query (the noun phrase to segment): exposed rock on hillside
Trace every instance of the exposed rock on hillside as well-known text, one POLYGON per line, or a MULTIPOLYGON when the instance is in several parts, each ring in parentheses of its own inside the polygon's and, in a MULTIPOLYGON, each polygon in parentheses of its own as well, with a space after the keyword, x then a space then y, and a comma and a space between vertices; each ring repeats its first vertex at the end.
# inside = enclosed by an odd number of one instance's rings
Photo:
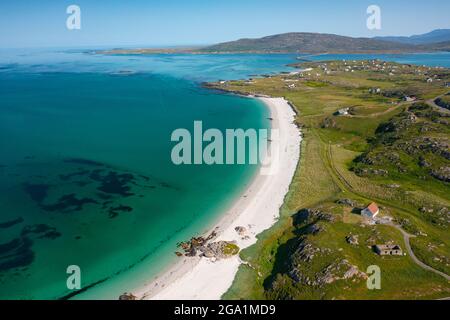
POLYGON ((367 279, 367 275, 363 272, 359 270, 357 266, 350 264, 348 260, 344 259, 339 261, 334 262, 326 267, 318 274, 314 276, 310 276, 303 274, 300 270, 296 269, 292 270, 290 275, 294 281, 310 286, 321 286, 331 284, 339 280, 347 280, 352 279, 353 281, 357 281, 363 279, 367 279))
POLYGON ((357 235, 350 235, 346 237, 346 241, 350 244, 353 245, 359 245, 359 236, 357 235))
POLYGON ((317 284, 330 284, 336 281, 341 280, 353 279, 355 281, 363 279, 367 279, 367 275, 359 270, 357 266, 351 265, 348 261, 344 259, 339 262, 336 262, 328 266, 317 278, 317 284))
POLYGON ((432 176, 439 180, 446 182, 450 182, 450 167, 441 167, 441 168, 434 170, 431 173, 432 176))
POLYGON ((423 180, 433 178, 448 183, 450 179, 450 144, 446 135, 449 131, 448 125, 443 124, 442 118, 448 117, 425 103, 415 103, 407 110, 378 127, 375 138, 370 140, 370 148, 364 153, 355 159, 352 169, 357 175, 365 177, 371 176, 390 177, 394 178, 397 173, 419 177, 423 180))

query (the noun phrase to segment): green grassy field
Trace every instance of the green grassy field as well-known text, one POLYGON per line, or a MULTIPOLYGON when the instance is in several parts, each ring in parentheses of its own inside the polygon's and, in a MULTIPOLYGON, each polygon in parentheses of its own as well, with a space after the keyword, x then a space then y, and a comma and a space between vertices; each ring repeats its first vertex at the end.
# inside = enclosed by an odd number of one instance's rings
POLYGON ((375 254, 371 246, 375 244, 392 243, 399 244, 406 253, 405 244, 401 231, 389 225, 369 226, 363 223, 357 209, 335 203, 341 199, 351 199, 360 208, 374 201, 380 205, 382 216, 389 216, 407 232, 414 236, 410 241, 413 252, 418 259, 439 271, 450 274, 450 238, 449 231, 450 187, 445 175, 445 167, 450 167, 448 156, 449 118, 439 110, 419 103, 445 94, 449 91, 444 85, 450 78, 449 69, 412 66, 377 61, 351 62, 334 61, 303 64, 302 68, 312 68, 299 74, 282 75, 252 80, 251 84, 241 81, 232 81, 212 86, 226 91, 284 97, 292 103, 298 113, 296 120, 301 127, 304 137, 300 162, 277 224, 260 235, 256 244, 240 254, 247 263, 241 266, 233 285, 222 298, 230 299, 431 299, 450 296, 450 284, 443 277, 420 267, 408 255, 400 257, 381 257, 375 254), (338 274, 351 266, 363 274, 369 265, 378 265, 382 272, 382 290, 368 290, 363 276, 341 279, 338 274), (299 224, 298 217, 306 210, 319 211, 334 218, 329 221, 305 221, 299 224), (312 260, 305 259, 305 247, 319 250, 312 260), (357 235, 360 244, 351 246, 346 239, 349 235, 357 235), (334 281, 323 282, 330 270, 336 273, 334 281), (335 111, 348 107, 349 115, 336 116, 335 111), (405 101, 406 96, 415 97, 415 101, 405 101), (412 114, 414 123, 407 123, 412 114))

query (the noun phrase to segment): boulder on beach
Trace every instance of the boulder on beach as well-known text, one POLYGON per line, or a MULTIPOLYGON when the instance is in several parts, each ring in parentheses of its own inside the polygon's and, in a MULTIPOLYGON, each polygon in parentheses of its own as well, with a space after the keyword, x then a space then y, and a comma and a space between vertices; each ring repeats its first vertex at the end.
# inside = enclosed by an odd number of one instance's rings
POLYGON ((220 241, 218 242, 211 243, 204 247, 200 248, 202 252, 204 257, 209 258, 214 258, 219 260, 222 259, 226 259, 236 255, 239 253, 240 249, 235 242, 220 241))
POLYGON ((130 293, 126 293, 122 294, 119 298, 119 300, 129 301, 132 300, 137 300, 137 297, 130 293))
POLYGON ((240 236, 245 236, 247 232, 247 229, 245 227, 239 226, 235 228, 235 230, 239 235, 240 236))

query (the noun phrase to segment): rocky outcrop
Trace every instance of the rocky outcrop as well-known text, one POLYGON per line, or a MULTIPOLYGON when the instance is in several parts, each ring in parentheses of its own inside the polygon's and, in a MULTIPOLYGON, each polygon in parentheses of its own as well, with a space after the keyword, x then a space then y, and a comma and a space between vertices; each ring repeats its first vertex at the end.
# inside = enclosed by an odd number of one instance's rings
POLYGON ((400 118, 395 118, 387 123, 383 124, 378 128, 376 133, 378 134, 383 133, 398 133, 404 130, 414 124, 418 121, 418 117, 413 113, 411 112, 406 112, 402 114, 400 118))
POLYGON ((207 258, 219 260, 229 258, 238 254, 239 252, 239 248, 235 242, 220 241, 218 242, 209 243, 207 246, 200 247, 199 250, 202 254, 202 256, 207 258))
POLYGON ((331 214, 320 210, 308 210, 310 217, 318 220, 319 221, 333 222, 335 221, 335 217, 331 214))
POLYGON ((336 203, 339 204, 348 206, 352 207, 356 207, 359 205, 356 202, 350 199, 339 199, 341 200, 337 200, 336 203))
POLYGON ((372 139, 369 149, 353 161, 352 171, 360 177, 372 177, 377 176, 384 177, 395 174, 395 172, 417 174, 411 166, 411 162, 417 163, 424 173, 420 175, 420 179, 424 179, 428 175, 436 179, 446 182, 450 180, 449 166, 443 166, 450 158, 450 144, 448 138, 442 134, 446 130, 438 120, 442 117, 437 112, 427 104, 417 103, 410 107, 408 111, 402 113, 387 122, 380 125, 376 131, 376 137, 372 139))
POLYGON ((126 301, 137 300, 137 297, 130 293, 125 293, 123 294, 119 297, 119 301, 120 300, 126 301))
POLYGON ((313 224, 317 223, 321 221, 327 222, 331 222, 331 223, 336 221, 336 216, 330 213, 322 211, 323 210, 317 209, 302 209, 293 216, 293 221, 295 226, 298 226, 302 224, 313 224))
POLYGON ((359 236, 357 235, 348 235, 346 238, 347 243, 351 244, 352 245, 359 245, 359 236))
POLYGON ((325 231, 325 226, 317 224, 311 224, 307 229, 307 233, 308 233, 312 235, 316 235, 323 231, 325 231))
MULTIPOLYGON (((217 235, 216 231, 214 231, 207 237, 193 237, 190 241, 184 242, 179 243, 177 246, 183 250, 185 256, 193 257, 196 256, 199 249, 200 248, 207 245, 210 241, 217 237, 217 235)), ((174 253, 178 256, 182 256, 182 254, 179 252, 174 253)))
POLYGON ((335 282, 339 280, 345 280, 352 279, 355 281, 362 279, 367 279, 367 275, 363 272, 359 270, 357 266, 351 265, 348 260, 344 259, 337 263, 333 263, 323 270, 322 272, 317 278, 316 282, 319 284, 330 284, 335 282))
POLYGON ((441 181, 446 182, 450 182, 450 167, 442 167, 438 169, 436 169, 431 171, 431 175, 435 178, 441 181))
POLYGON ((245 227, 239 226, 235 228, 235 230, 239 235, 239 236, 243 237, 246 236, 247 230, 245 227))
POLYGON ((336 128, 337 126, 336 121, 332 118, 328 117, 324 119, 321 125, 321 127, 325 129, 326 128, 336 128))
POLYGON ((184 256, 189 257, 194 257, 198 256, 212 259, 217 260, 229 258, 239 253, 240 249, 235 242, 221 241, 215 242, 211 242, 218 234, 214 231, 207 238, 201 237, 193 237, 190 241, 178 243, 178 247, 184 251, 184 254, 178 251, 174 253, 180 257, 184 256))
POLYGON ((398 146, 406 152, 411 155, 415 155, 421 152, 429 152, 436 155, 440 156, 446 159, 446 160, 450 160, 450 147, 447 141, 440 139, 425 137, 420 137, 410 141, 406 141, 398 145, 398 146))
POLYGON ((293 254, 292 256, 293 262, 300 260, 300 261, 307 262, 311 262, 314 258, 315 256, 320 254, 322 253, 322 249, 317 247, 315 247, 311 244, 307 243, 309 244, 301 244, 293 254))
POLYGON ((309 276, 300 272, 298 269, 292 270, 290 274, 291 278, 296 282, 301 283, 305 285, 312 286, 321 286, 328 285, 340 280, 349 280, 356 281, 364 279, 367 279, 367 275, 363 272, 359 270, 357 266, 350 264, 348 260, 344 259, 340 261, 332 263, 325 268, 319 273, 314 276, 309 276))
POLYGON ((362 177, 371 175, 380 176, 387 176, 389 173, 390 172, 384 169, 373 169, 361 168, 357 168, 355 171, 355 172, 358 176, 362 176, 362 177))

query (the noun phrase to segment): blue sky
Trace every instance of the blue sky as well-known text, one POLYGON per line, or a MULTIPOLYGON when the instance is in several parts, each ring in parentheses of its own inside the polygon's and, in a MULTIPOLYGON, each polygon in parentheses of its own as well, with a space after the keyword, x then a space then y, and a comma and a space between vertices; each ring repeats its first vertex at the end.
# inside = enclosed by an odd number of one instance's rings
POLYGON ((316 0, 312 1, 292 0, 120 0, 0 0, 0 47, 56 47, 79 46, 93 47, 106 46, 153 46, 209 44, 246 37, 256 37, 287 32, 315 32, 332 33, 351 36, 407 35, 423 33, 439 28, 450 28, 450 1, 440 0, 419 1, 415 0, 316 0), (380 5, 382 12, 382 31, 369 31, 366 26, 366 8, 372 4, 380 5), (66 27, 66 9, 71 3, 81 7, 81 30, 69 31, 66 27))

